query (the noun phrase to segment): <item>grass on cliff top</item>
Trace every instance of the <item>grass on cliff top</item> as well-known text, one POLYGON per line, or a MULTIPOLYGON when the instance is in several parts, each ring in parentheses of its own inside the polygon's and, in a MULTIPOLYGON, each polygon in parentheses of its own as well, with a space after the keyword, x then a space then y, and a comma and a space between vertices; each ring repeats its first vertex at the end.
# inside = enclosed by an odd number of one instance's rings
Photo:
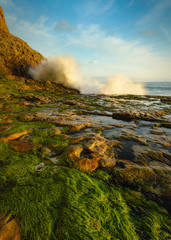
POLYGON ((1 143, 0 146, 1 157, 0 166, 0 174, 1 178, 0 191, 1 196, 0 201, 0 212, 5 214, 10 213, 18 219, 21 225, 22 231, 22 239, 42 240, 43 239, 69 239, 73 240, 80 239, 91 239, 95 240, 112 239, 130 240, 147 239, 152 239, 156 240, 165 239, 170 239, 168 216, 166 212, 153 203, 146 200, 142 197, 138 199, 130 191, 115 187, 106 182, 109 178, 106 173, 103 177, 103 171, 89 176, 79 171, 65 167, 60 166, 56 167, 47 167, 41 172, 37 173, 33 171, 34 166, 41 160, 33 154, 18 153, 10 149, 7 143, 1 143))

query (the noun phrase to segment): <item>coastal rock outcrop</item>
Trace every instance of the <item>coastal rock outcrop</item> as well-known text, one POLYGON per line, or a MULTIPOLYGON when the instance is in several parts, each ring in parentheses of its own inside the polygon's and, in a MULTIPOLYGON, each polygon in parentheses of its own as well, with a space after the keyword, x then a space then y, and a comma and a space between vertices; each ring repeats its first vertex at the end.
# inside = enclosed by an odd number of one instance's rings
POLYGON ((31 77, 28 71, 30 67, 30 66, 34 66, 40 63, 42 61, 41 60, 45 59, 41 54, 31 48, 26 42, 10 33, 7 26, 2 8, 0 6, 0 57, 1 61, 0 66, 0 72, 2 73, 12 74, 18 76, 27 77, 31 77))

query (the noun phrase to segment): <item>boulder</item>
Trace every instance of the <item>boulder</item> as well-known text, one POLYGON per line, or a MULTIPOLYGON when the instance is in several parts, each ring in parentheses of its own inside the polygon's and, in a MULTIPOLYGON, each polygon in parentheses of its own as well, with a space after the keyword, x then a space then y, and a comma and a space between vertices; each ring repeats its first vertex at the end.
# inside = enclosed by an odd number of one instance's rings
POLYGON ((84 145, 84 148, 90 152, 95 153, 97 153, 100 157, 101 155, 100 165, 105 168, 112 167, 114 167, 116 163, 116 160, 114 154, 114 150, 113 148, 114 142, 110 142, 105 139, 105 138, 98 135, 94 135, 93 137, 87 137, 88 143, 87 141, 84 145))
POLYGON ((100 156, 96 153, 92 153, 91 156, 93 158, 80 158, 76 163, 79 168, 84 171, 88 171, 91 172, 97 169, 97 168, 99 164, 99 162, 101 158, 101 156, 100 156))
POLYGON ((19 223, 16 218, 13 218, 11 214, 6 215, 4 214, 0 214, 0 240, 20 240, 21 238, 21 228, 19 223))
POLYGON ((83 146, 79 144, 80 145, 70 145, 67 149, 65 153, 71 161, 75 161, 79 159, 81 154, 83 150, 83 146))

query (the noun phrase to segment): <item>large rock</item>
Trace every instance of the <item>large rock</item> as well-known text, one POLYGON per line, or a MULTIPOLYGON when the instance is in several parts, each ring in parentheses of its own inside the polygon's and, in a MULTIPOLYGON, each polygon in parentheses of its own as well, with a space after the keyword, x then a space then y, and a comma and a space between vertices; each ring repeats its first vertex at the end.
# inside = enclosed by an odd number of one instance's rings
POLYGON ((0 214, 0 240, 20 240, 21 238, 21 228, 17 220, 10 215, 0 214))
POLYGON ((87 136, 85 139, 87 141, 84 145, 84 148, 89 151, 93 153, 97 153, 100 157, 101 156, 100 164, 101 166, 106 168, 110 167, 114 167, 116 163, 116 160, 114 155, 114 151, 113 147, 114 143, 112 142, 107 141, 104 137, 102 137, 97 134, 91 137, 87 136))
POLYGON ((78 137, 71 142, 74 143, 78 143, 75 145, 70 145, 62 155, 63 156, 65 155, 69 160, 75 162, 78 167, 82 170, 85 171, 89 171, 91 172, 95 170, 100 166, 104 167, 105 168, 109 168, 114 167, 116 163, 116 158, 115 160, 113 145, 116 143, 107 141, 103 136, 102 138, 99 134, 95 134, 94 133, 90 134, 84 134, 83 136, 79 137, 78 137))
POLYGON ((116 167, 114 168, 113 169, 114 181, 120 184, 125 184, 123 185, 135 187, 138 189, 140 188, 144 188, 146 189, 150 187, 151 183, 152 183, 155 181, 156 175, 152 168, 151 168, 147 166, 141 166, 130 161, 126 160, 119 160, 119 161, 116 167))
POLYGON ((76 163, 79 168, 84 171, 87 171, 91 172, 97 169, 97 168, 99 164, 99 162, 101 158, 101 156, 100 156, 96 153, 92 153, 91 156, 91 158, 80 158, 76 163))
POLYGON ((83 149, 82 145, 72 145, 68 147, 65 153, 65 155, 66 153, 68 157, 71 161, 75 161, 79 159, 82 151, 83 151, 83 149))

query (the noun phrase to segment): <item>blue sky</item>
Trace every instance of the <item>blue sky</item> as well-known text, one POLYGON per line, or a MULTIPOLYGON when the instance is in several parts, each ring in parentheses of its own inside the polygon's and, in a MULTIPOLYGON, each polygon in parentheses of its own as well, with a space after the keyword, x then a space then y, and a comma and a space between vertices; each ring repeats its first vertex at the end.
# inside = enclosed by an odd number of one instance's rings
POLYGON ((0 4, 4 11, 8 27, 11 33, 23 39, 33 48, 42 53, 45 57, 61 55, 72 55, 76 60, 83 75, 95 78, 100 78, 112 76, 119 73, 123 74, 135 81, 171 81, 171 0, 71 0, 0 0, 0 4))

